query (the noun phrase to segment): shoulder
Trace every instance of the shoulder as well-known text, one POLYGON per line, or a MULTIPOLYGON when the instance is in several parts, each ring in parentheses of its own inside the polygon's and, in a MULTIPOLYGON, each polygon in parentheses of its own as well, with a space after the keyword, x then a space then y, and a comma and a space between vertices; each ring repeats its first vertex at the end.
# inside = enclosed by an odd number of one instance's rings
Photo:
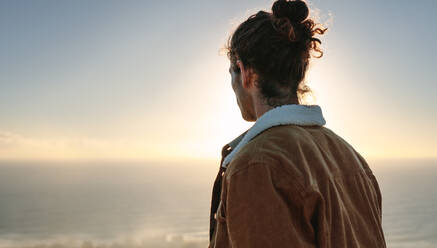
POLYGON ((241 196, 240 198, 256 192, 257 196, 264 198, 269 195, 274 191, 288 195, 293 192, 289 197, 293 197, 295 201, 299 201, 303 200, 308 190, 305 186, 302 180, 297 179, 276 165, 277 162, 268 162, 252 161, 246 167, 230 172, 226 171, 224 180, 225 188, 222 194, 226 197, 230 191, 235 196, 236 194, 241 196))
POLYGON ((290 158, 297 160, 305 153, 307 153, 317 149, 317 144, 312 133, 313 132, 325 132, 324 127, 316 126, 280 125, 282 126, 275 126, 265 130, 259 134, 244 146, 233 159, 233 161, 228 165, 229 175, 236 173, 239 171, 247 169, 256 164, 268 164, 277 169, 284 169, 284 164, 291 163, 290 158))
POLYGON ((252 166, 258 164, 268 164, 269 168, 278 170, 285 175, 290 175, 292 180, 300 181, 306 185, 312 184, 316 176, 318 180, 323 180, 338 174, 346 174, 358 170, 363 169, 370 173, 370 168, 360 154, 348 143, 338 135, 326 127, 320 126, 281 125, 269 128, 258 135, 244 146, 236 155, 228 166, 227 173, 229 176, 240 171, 246 170, 252 166))

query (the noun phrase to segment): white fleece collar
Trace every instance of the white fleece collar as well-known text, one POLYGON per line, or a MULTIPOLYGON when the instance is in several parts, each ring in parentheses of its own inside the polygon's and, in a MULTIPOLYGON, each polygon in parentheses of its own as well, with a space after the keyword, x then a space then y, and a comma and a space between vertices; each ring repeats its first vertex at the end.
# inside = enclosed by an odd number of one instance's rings
POLYGON ((233 145, 237 142, 239 143, 233 148, 232 152, 227 155, 222 163, 222 167, 225 167, 229 164, 240 149, 261 132, 271 127, 281 125, 287 125, 291 124, 305 126, 322 126, 326 124, 326 122, 322 114, 320 106, 316 105, 310 105, 290 104, 288 105, 282 105, 274 108, 266 112, 259 118, 257 120, 253 126, 245 132, 243 138, 239 137, 232 141, 233 145))

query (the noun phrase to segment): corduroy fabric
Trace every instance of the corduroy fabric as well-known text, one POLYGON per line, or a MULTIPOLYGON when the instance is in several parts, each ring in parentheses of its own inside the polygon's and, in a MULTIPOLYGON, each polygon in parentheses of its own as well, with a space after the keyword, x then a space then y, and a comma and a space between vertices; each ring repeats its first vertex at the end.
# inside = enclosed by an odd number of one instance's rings
POLYGON ((305 126, 290 124, 269 127, 258 134, 242 147, 225 169, 222 165, 225 157, 229 155, 233 148, 228 144, 223 147, 222 158, 214 186, 211 203, 210 248, 260 248, 303 247, 344 248, 363 247, 382 248, 386 247, 382 226, 382 195, 376 178, 364 158, 347 142, 328 128, 321 126, 305 126))

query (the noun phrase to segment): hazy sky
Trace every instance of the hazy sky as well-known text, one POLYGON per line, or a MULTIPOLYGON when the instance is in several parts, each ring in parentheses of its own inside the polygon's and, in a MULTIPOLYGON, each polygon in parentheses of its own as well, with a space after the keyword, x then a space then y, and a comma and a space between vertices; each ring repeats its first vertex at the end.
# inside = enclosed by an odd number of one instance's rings
MULTIPOLYGON (((5 0, 0 3, 0 159, 148 159, 219 158, 221 147, 252 125, 242 120, 230 83, 229 63, 225 55, 218 52, 237 24, 258 10, 271 8, 272 1, 207 1, 203 0, 181 1, 23 1, 5 0)), ((407 1, 400 0, 382 1, 347 1, 311 0, 310 5, 328 29, 328 33, 321 37, 324 58, 314 60, 306 82, 313 90, 327 122, 326 126, 344 138, 364 156, 370 158, 437 157, 437 81, 435 77, 437 33, 435 14, 437 2, 433 0, 407 1)))

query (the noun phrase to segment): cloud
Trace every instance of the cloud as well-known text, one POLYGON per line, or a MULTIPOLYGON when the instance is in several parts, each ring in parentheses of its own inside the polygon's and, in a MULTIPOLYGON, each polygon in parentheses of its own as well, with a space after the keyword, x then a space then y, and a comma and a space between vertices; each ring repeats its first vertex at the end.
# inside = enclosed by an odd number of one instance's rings
POLYGON ((14 144, 15 144, 19 143, 19 139, 20 140, 23 138, 15 134, 7 132, 4 132, 0 131, 0 148, 8 147, 14 144))
POLYGON ((146 153, 146 144, 136 144, 130 141, 124 140, 113 140, 95 139, 81 136, 69 137, 47 137, 41 138, 29 137, 19 134, 6 131, 0 131, 0 159, 83 159, 126 158, 145 158, 151 155, 146 153), (138 153, 129 155, 129 148, 138 153))
POLYGON ((192 158, 198 153, 200 148, 204 145, 202 142, 195 142, 184 139, 178 139, 158 140, 154 138, 142 137, 110 138, 102 138, 98 139, 81 135, 67 136, 41 137, 31 137, 7 131, 0 131, 0 159, 13 160, 70 160, 78 159, 103 160, 107 159, 111 160, 118 159, 122 160, 126 159, 141 160, 169 159, 192 158))

